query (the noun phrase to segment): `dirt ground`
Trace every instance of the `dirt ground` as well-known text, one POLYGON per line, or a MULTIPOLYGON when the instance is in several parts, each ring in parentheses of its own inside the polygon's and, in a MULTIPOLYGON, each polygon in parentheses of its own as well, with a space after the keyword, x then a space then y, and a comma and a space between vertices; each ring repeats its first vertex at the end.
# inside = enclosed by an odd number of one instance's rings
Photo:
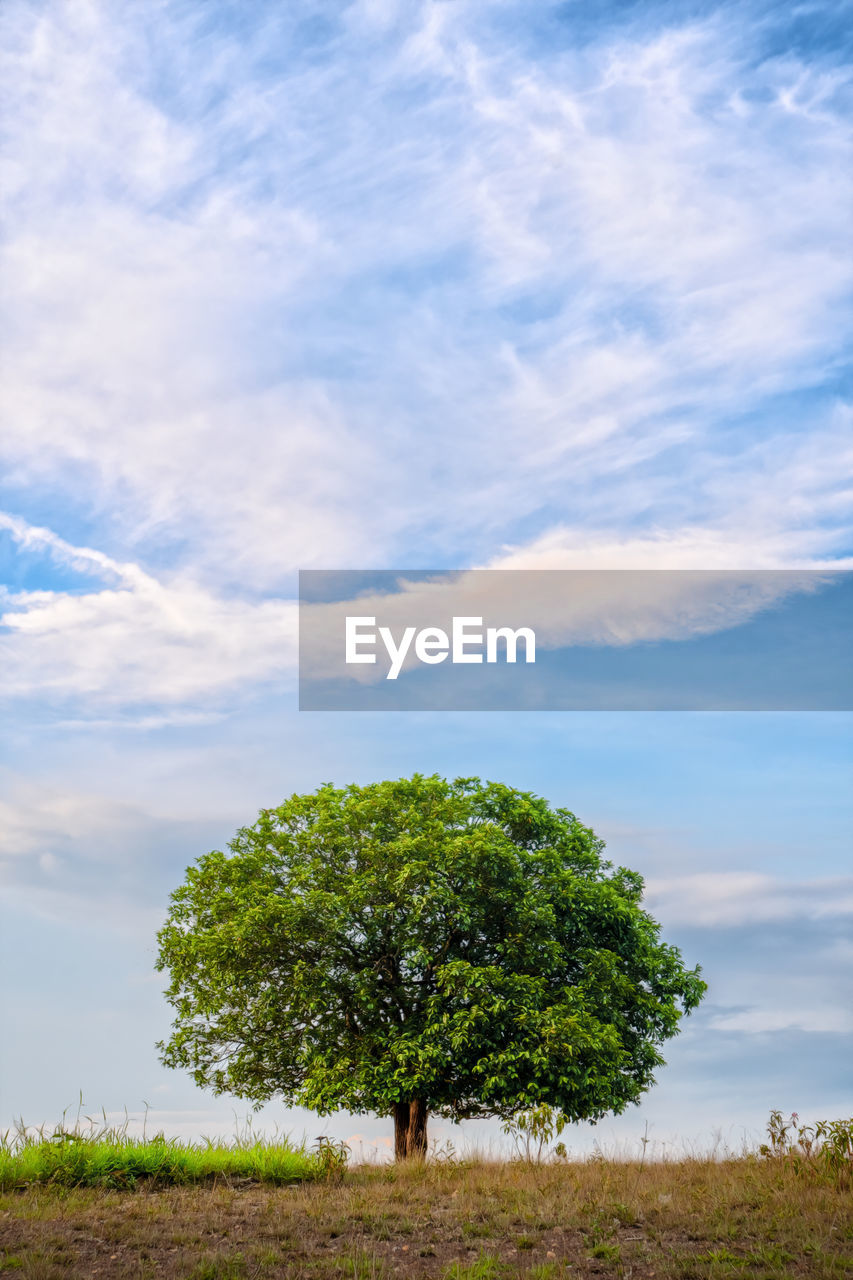
POLYGON ((541 1166, 517 1164, 456 1164, 352 1169, 341 1181, 276 1188, 249 1184, 122 1192, 85 1189, 31 1188, 0 1195, 0 1271, 32 1280, 69 1280, 73 1277, 180 1280, 251 1280, 255 1277, 368 1278, 407 1276, 454 1280, 524 1277, 534 1280, 574 1276, 764 1280, 803 1277, 825 1280, 853 1276, 853 1195, 849 1189, 801 1177, 773 1162, 746 1159, 721 1162, 695 1161, 648 1165, 600 1162, 541 1166))

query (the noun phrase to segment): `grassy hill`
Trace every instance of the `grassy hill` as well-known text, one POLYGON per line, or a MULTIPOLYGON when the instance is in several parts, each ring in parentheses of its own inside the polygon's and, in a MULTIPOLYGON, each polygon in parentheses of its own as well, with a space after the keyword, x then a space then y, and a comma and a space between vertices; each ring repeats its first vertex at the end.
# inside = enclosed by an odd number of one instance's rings
MULTIPOLYGON (((605 1160, 548 1163, 441 1160, 397 1166, 362 1166, 343 1171, 333 1149, 325 1156, 291 1150, 260 1159, 258 1152, 215 1149, 196 1148, 194 1176, 168 1177, 137 1173, 132 1191, 113 1185, 68 1186, 62 1180, 19 1182, 0 1193, 0 1271, 35 1280, 70 1280, 74 1277, 179 1280, 247 1280, 277 1277, 362 1280, 409 1276, 451 1280, 523 1277, 535 1280, 575 1276, 710 1280, 781 1280, 799 1276, 823 1280, 853 1276, 853 1219, 849 1161, 825 1162, 795 1146, 731 1159, 692 1159, 651 1163, 605 1160)), ((152 1154, 164 1169, 164 1152, 152 1154)))

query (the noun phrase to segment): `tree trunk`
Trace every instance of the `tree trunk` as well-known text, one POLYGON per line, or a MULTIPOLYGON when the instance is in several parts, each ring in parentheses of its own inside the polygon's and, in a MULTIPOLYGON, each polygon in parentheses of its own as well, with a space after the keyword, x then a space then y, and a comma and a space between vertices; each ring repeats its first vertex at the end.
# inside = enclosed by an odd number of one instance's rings
POLYGON ((428 1111, 424 1099, 414 1099, 407 1102, 394 1103, 393 1108, 395 1127, 395 1159, 398 1161, 415 1157, 424 1158, 427 1150, 427 1125, 428 1111))
POLYGON ((408 1135, 408 1127, 410 1104, 406 1102, 400 1103, 394 1103, 393 1109, 395 1132, 395 1160, 400 1161, 405 1159, 407 1155, 408 1135))

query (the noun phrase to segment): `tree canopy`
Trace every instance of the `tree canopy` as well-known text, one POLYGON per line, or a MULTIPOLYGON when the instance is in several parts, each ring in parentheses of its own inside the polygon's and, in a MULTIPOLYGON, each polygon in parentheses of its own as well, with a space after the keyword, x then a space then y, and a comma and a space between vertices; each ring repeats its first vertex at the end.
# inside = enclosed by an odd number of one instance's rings
POLYGON ((172 976, 166 995, 176 1012, 172 1036, 161 1048, 165 1064, 189 1068, 197 1083, 261 1103, 275 1097, 325 1113, 339 1109, 394 1115, 397 1156, 424 1150, 429 1112, 454 1119, 513 1115, 546 1102, 571 1120, 595 1120, 638 1101, 663 1061, 660 1048, 704 994, 699 968, 686 969, 678 950, 660 940, 660 927, 641 906, 643 882, 638 874, 603 860, 603 842, 566 809, 552 809, 543 798, 496 783, 415 775, 406 779, 294 795, 238 832, 226 853, 214 850, 198 859, 171 898, 168 919, 159 934, 158 968, 172 976))

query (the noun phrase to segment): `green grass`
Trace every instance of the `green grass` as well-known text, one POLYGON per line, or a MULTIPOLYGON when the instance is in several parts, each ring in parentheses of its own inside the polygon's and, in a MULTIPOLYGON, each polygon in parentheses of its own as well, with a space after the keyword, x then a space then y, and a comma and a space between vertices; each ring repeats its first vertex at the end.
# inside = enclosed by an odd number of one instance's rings
POLYGON ((505 1268, 501 1266, 500 1260, 492 1255, 483 1254, 475 1261, 467 1265, 455 1261, 445 1273, 444 1280, 496 1280, 505 1272, 505 1268))
POLYGON ((141 1184, 152 1186, 187 1186, 221 1179, 228 1182, 243 1180, 279 1185, 326 1177, 339 1171, 345 1162, 341 1153, 327 1145, 312 1153, 281 1138, 273 1140, 253 1137, 228 1144, 184 1142, 158 1134, 152 1137, 136 1138, 128 1135, 126 1129, 105 1126, 101 1130, 59 1127, 48 1137, 42 1129, 33 1133, 21 1127, 0 1137, 0 1190, 11 1190, 41 1184, 69 1187, 90 1187, 132 1189, 141 1184))

